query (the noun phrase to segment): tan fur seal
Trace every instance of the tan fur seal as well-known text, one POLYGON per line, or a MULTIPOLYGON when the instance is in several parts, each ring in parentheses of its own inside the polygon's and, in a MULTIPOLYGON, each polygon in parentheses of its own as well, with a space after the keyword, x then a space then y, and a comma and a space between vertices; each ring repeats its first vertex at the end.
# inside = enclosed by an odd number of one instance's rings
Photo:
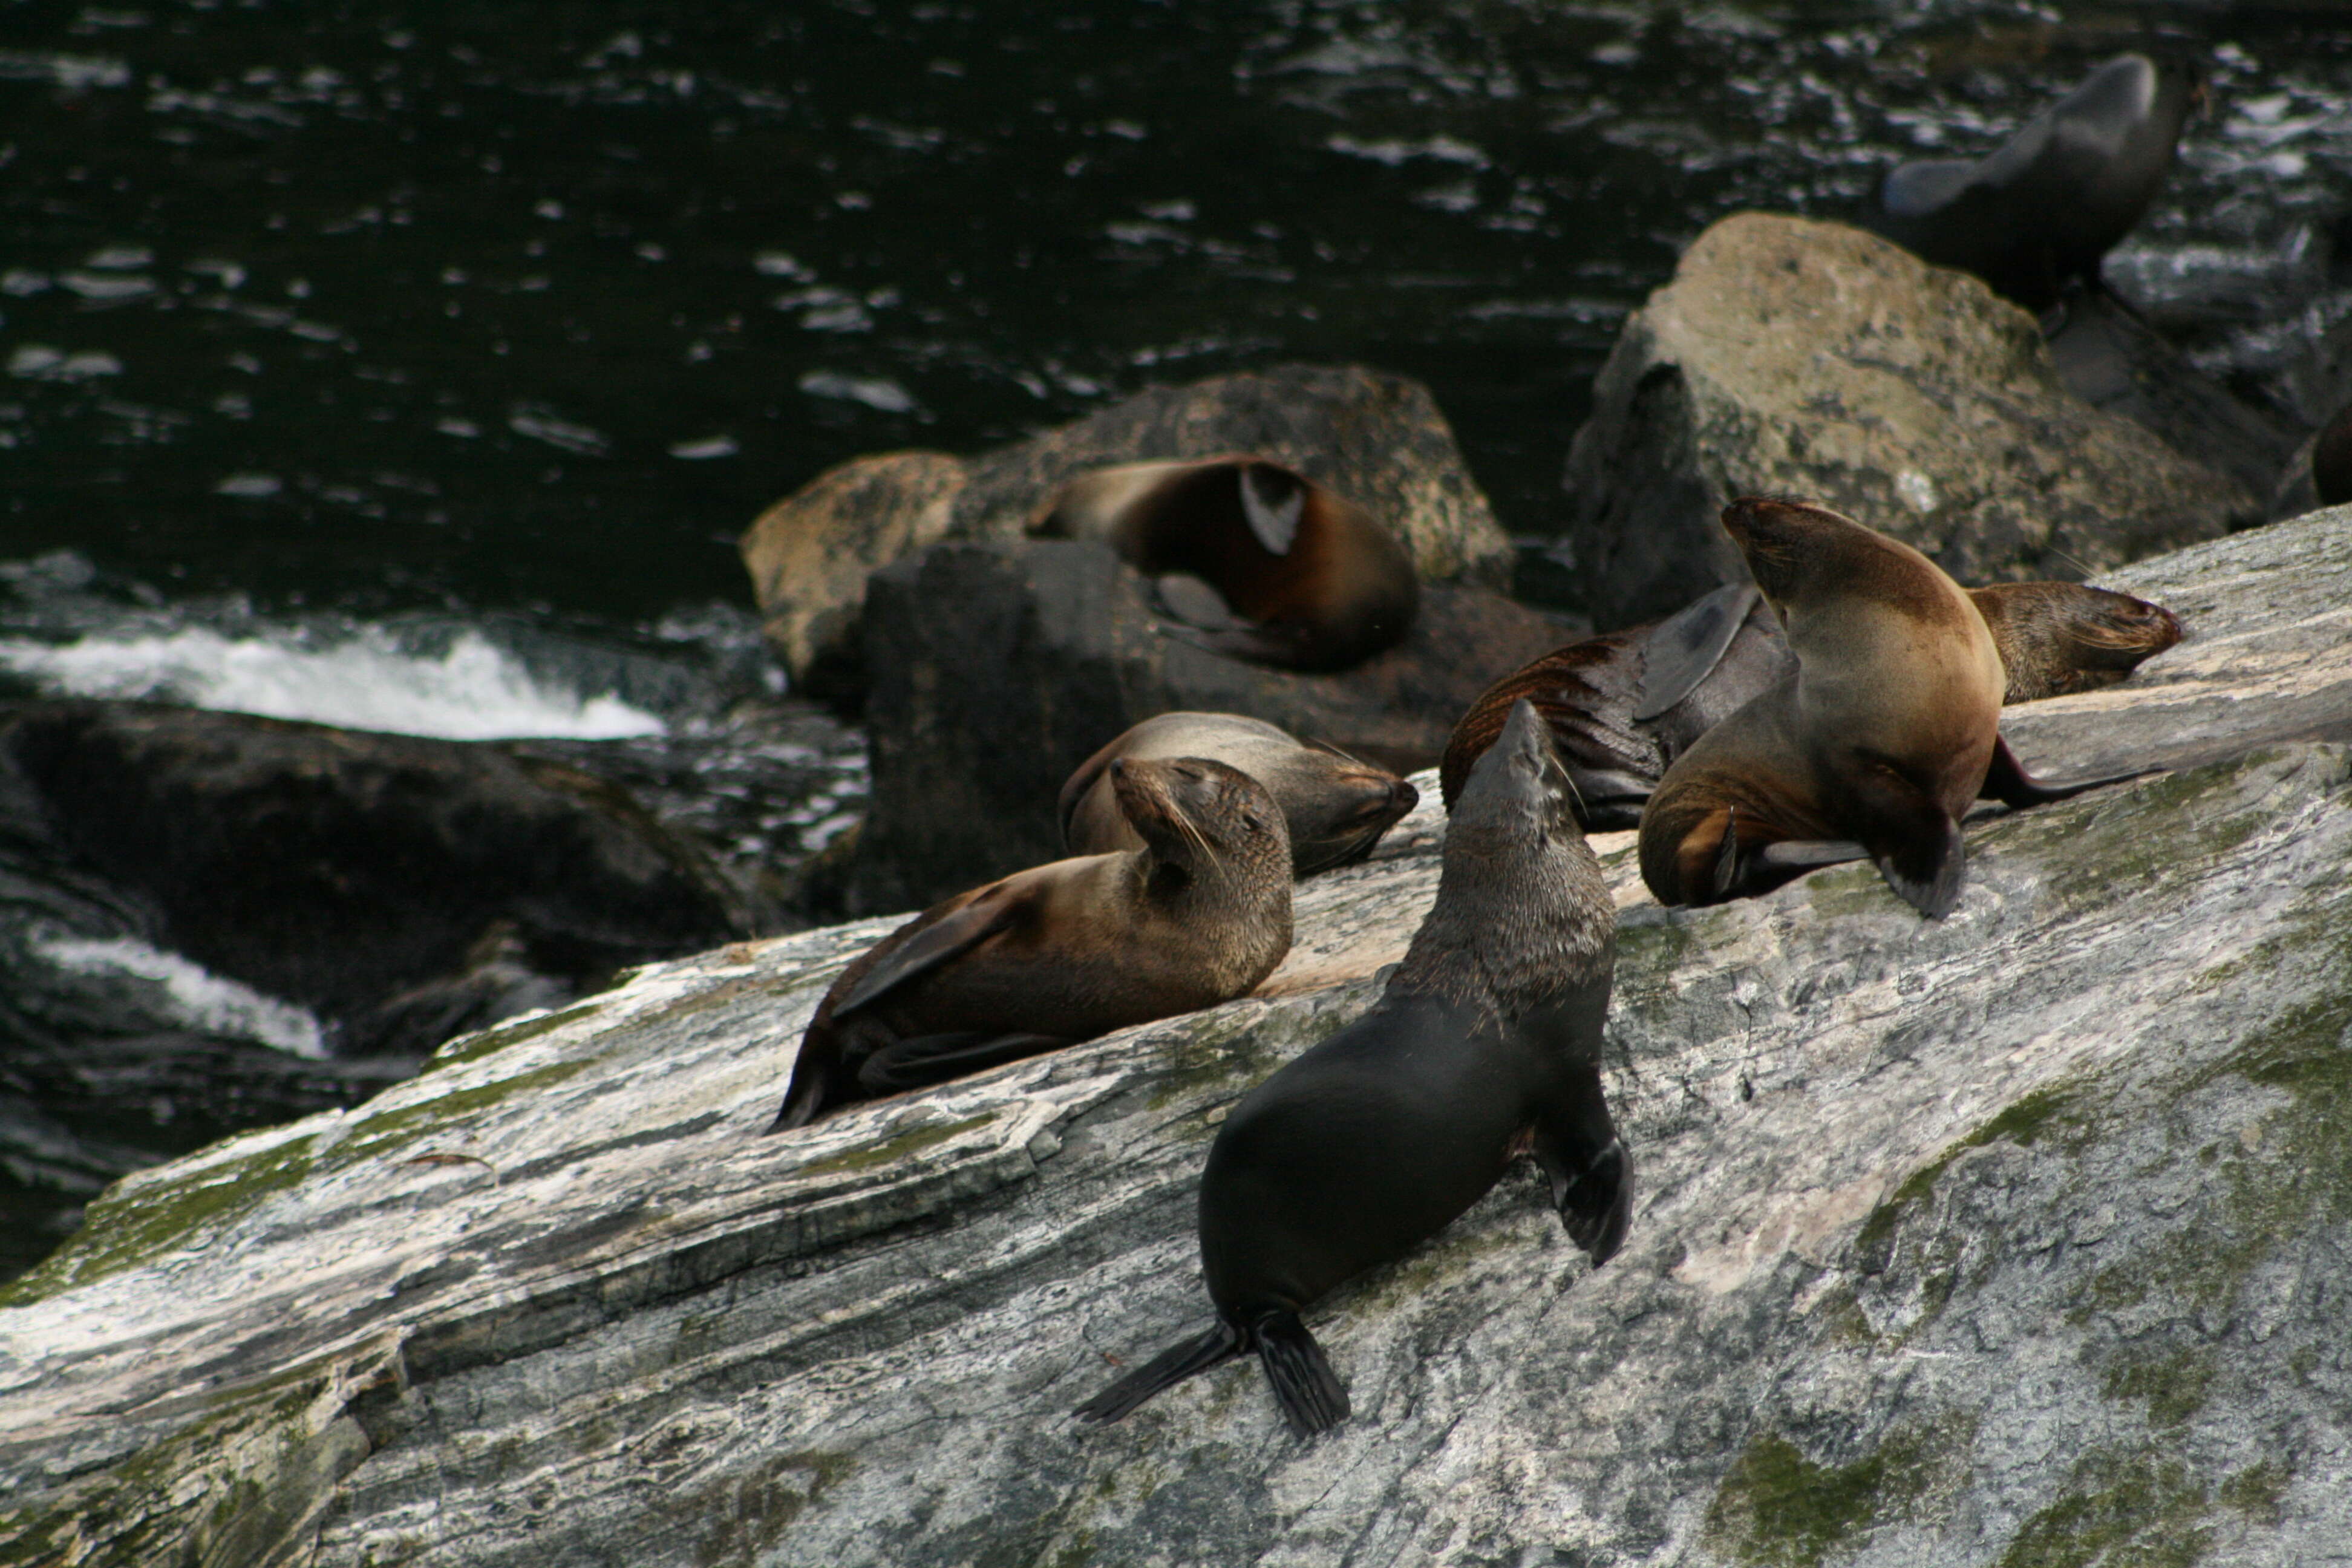
POLYGON ((1140 573, 1164 578, 1162 601, 1196 628, 1196 640, 1221 652, 1277 667, 1322 671, 1344 669, 1403 639, 1412 624, 1420 592, 1412 561, 1400 540, 1355 504, 1279 463, 1244 454, 1198 460, 1139 463, 1097 469, 1072 479, 1048 502, 1030 531, 1107 542, 1140 573), (1205 583, 1214 596, 1180 591, 1185 576, 1205 583))
POLYGON ((1798 667, 1696 742, 1667 769, 1641 818, 1643 878, 1663 904, 1706 903, 1767 890, 1813 867, 1868 857, 1897 893, 1928 917, 1941 918, 1956 902, 1965 867, 1958 819, 1980 794, 2018 805, 2060 798, 2110 780, 2050 786, 2022 772, 1998 732, 2006 675, 1985 618, 1958 584, 1916 551, 1826 509, 1776 498, 1741 498, 1722 517, 1783 626, 1798 667))
POLYGON ((1215 760, 1185 759, 1113 761, 1108 771, 1121 806, 1146 843, 1145 849, 1053 861, 945 900, 892 932, 846 968, 824 997, 803 1037, 784 1103, 770 1131, 796 1127, 846 1101, 921 1087, 1145 1022, 1216 1005, 1247 993, 1279 963, 1291 944, 1290 852, 1281 812, 1262 784, 1215 760))
POLYGON ((1292 1430, 1302 1437, 1328 1429, 1349 1414, 1348 1395, 1299 1314, 1343 1281, 1409 1253, 1482 1198, 1518 1154, 1531 1152, 1550 1177, 1552 1199, 1571 1237, 1599 1266, 1616 1252, 1629 1227, 1633 1173, 1607 1107, 1598 1067, 1614 957, 1614 903, 1570 809, 1569 783, 1538 716, 1522 701, 1469 779, 1449 824, 1437 899, 1379 1002, 1368 1015, 1285 1066, 1234 1106, 1211 1148, 1200 1191, 1199 1228, 1203 1270, 1218 1323, 1117 1382, 1076 1412, 1083 1420, 1115 1421, 1172 1384, 1255 1351, 1292 1430))
POLYGON ((2005 671, 2005 705, 2105 688, 2125 679, 2146 659, 2176 645, 2183 635, 2181 624, 2169 609, 2131 595, 2075 584, 2040 582, 1984 586, 1967 591, 1994 637, 2005 671))
POLYGON ((1368 855, 1382 833, 1418 803, 1418 792, 1402 778, 1318 742, 1303 742, 1276 726, 1242 715, 1181 711, 1160 715, 1133 726, 1082 763, 1060 792, 1058 810, 1065 846, 1073 856, 1142 847, 1144 843, 1120 809, 1107 771, 1112 760, 1198 756, 1222 761, 1251 775, 1269 789, 1286 820, 1295 874, 1300 878, 1355 862, 1368 855))
MULTIPOLYGON (((1661 775, 1697 738, 1796 668, 1786 637, 1758 589, 1745 583, 1716 590, 1666 620, 1570 644, 1507 676, 1482 695, 1454 728, 1442 763, 1441 786, 1449 804, 1516 700, 1534 701, 1551 730, 1578 795, 1580 814, 1589 832, 1634 827, 1661 775)), ((2143 660, 2179 641, 2181 626, 2168 609, 2129 595, 2074 584, 2032 582, 1966 590, 1990 632, 2005 669, 2005 704, 2098 688, 2123 679, 2143 660)))

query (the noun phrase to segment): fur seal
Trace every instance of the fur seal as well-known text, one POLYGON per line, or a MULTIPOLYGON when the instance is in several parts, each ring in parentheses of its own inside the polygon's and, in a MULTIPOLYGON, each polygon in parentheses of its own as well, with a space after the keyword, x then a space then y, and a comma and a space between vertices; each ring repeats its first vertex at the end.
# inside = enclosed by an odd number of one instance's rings
MULTIPOLYGON (((1632 828, 1664 771, 1704 733, 1796 668, 1785 635, 1758 588, 1742 583, 1717 590, 1666 620, 1570 644, 1525 667, 1489 689, 1457 723, 1442 763, 1440 785, 1449 804, 1519 697, 1534 701, 1550 727, 1578 793, 1579 813, 1589 832, 1632 828)), ((2179 641, 2181 626, 2168 609, 2126 595, 2073 584, 2031 583, 1965 590, 1992 635, 2005 671, 2004 704, 2093 689, 2122 680, 2143 660, 2179 641)))
POLYGON ((1283 960, 1291 943, 1290 851, 1281 812, 1263 784, 1227 764, 1209 759, 1114 760, 1107 769, 1120 807, 1147 845, 1140 850, 1074 858, 1031 868, 943 901, 892 932, 845 968, 822 1000, 803 1038, 787 1094, 771 1131, 799 1126, 846 1101, 923 1087, 1134 1025, 1216 1005, 1249 992, 1283 960))
POLYGON ((2103 257, 2139 222, 2171 169, 2182 127, 2204 90, 2196 71, 2179 64, 2159 65, 2142 54, 2124 54, 2101 65, 2075 89, 2027 123, 2004 145, 1979 160, 1934 160, 1901 164, 1887 175, 1864 225, 1932 263, 1974 272, 2006 298, 2038 312, 2057 303, 2063 284, 2077 278, 2096 286, 2103 257))
POLYGON ((1986 619, 1956 584, 1918 552, 1825 508, 1773 497, 1735 500, 1722 516, 1763 594, 1781 618, 1797 667, 1692 745, 1666 770, 1641 818, 1640 858, 1644 881, 1663 904, 1706 903, 1768 890, 1811 868, 1869 858, 1898 895, 1932 919, 1950 911, 1965 872, 1958 819, 1979 795, 2019 806, 2059 799, 2115 780, 2050 785, 2023 772, 1997 730, 2006 675, 1986 619))
POLYGON ((1401 542, 1359 506, 1281 464, 1245 454, 1199 460, 1147 462, 1095 469, 1064 484, 1034 522, 1031 531, 1107 543, 1138 571, 1161 579, 1162 604, 1193 628, 1192 638, 1220 653, 1307 672, 1345 669, 1403 639, 1412 624, 1420 591, 1412 560, 1401 542))
POLYGON ((1142 847, 1143 841, 1120 809, 1106 771, 1111 760, 1205 756, 1238 768, 1266 786, 1281 809, 1288 833, 1295 875, 1301 878, 1362 859, 1387 828, 1418 804, 1418 791, 1404 780, 1320 742, 1302 742, 1276 725, 1236 714, 1177 711, 1137 723, 1094 754, 1073 773, 1059 795, 1058 812, 1065 846, 1073 856, 1142 847))
POLYGON ((1348 1394, 1298 1314, 1343 1281, 1407 1254, 1483 1197, 1518 1153, 1531 1151, 1550 1176, 1553 1200, 1571 1237, 1599 1266, 1618 1250, 1629 1226, 1633 1174, 1605 1100, 1598 1063, 1614 957, 1614 904, 1570 807, 1569 782, 1533 706, 1518 702, 1497 742, 1478 763, 1451 816, 1437 899, 1380 1000, 1365 1016, 1282 1068, 1234 1107, 1211 1148, 1201 1187, 1199 1226, 1203 1269, 1218 1323, 1114 1384, 1076 1412, 1085 1421, 1116 1421, 1166 1387, 1245 1352, 1256 1352, 1290 1428, 1303 1437, 1327 1429, 1349 1414, 1348 1394))

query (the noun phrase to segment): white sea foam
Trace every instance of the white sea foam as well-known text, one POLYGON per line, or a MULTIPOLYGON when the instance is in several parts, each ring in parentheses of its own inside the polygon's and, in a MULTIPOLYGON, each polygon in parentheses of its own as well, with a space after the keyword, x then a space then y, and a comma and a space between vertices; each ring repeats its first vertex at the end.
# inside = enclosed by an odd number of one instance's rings
POLYGON ((54 937, 36 940, 36 949, 52 963, 80 974, 144 980, 160 988, 164 1011, 182 1026, 211 1034, 253 1040, 301 1058, 319 1059, 326 1055, 323 1032, 318 1019, 303 1007, 268 996, 238 982, 215 975, 189 960, 132 938, 97 939, 54 937))
POLYGON ((464 740, 521 738, 612 739, 663 733, 662 720, 608 693, 586 695, 541 682, 514 657, 475 632, 461 633, 439 654, 407 651, 381 627, 364 627, 342 640, 308 644, 256 637, 231 637, 204 627, 122 637, 91 637, 63 645, 0 638, 0 668, 32 679, 52 694, 166 701, 380 731, 464 740))

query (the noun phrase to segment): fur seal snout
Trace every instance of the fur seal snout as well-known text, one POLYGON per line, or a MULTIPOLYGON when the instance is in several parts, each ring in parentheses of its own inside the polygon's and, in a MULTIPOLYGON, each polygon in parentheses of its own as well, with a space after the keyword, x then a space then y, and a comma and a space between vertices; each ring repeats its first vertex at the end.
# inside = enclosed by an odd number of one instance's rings
POLYGON ((1979 160, 1936 160, 1901 164, 1888 174, 1865 225, 1933 263, 1974 272, 2002 295, 2037 312, 2057 303, 2063 284, 2077 278, 2096 284, 2101 260, 2142 218, 2173 164, 2181 130, 2203 91, 2196 72, 2179 64, 2159 65, 2142 54, 2125 54, 2102 65, 2072 91, 2032 120, 2006 144, 1979 160))
POLYGON ((1284 465, 1245 454, 1197 460, 1137 463, 1097 469, 1071 479, 1048 502, 1031 531, 1108 543, 1139 571, 1169 579, 1161 595, 1203 646, 1256 662, 1314 672, 1344 669, 1403 639, 1418 605, 1418 576, 1402 542, 1360 507, 1284 465), (1187 576, 1205 584, 1223 604, 1199 605, 1200 595, 1170 590, 1187 576))
POLYGON ((1285 816, 1296 875, 1301 877, 1357 862, 1369 854, 1381 835, 1418 803, 1418 791, 1402 778, 1320 742, 1303 742, 1275 725, 1240 715, 1179 711, 1160 715, 1131 727, 1076 769, 1060 794, 1058 808, 1065 846, 1074 856, 1139 847, 1143 842, 1118 805, 1107 770, 1114 760, 1197 756, 1216 759, 1246 773, 1267 787, 1285 816))
POLYGON ((1146 847, 1050 862, 947 900, 898 928, 850 964, 829 989, 805 1030, 783 1105, 770 1131, 799 1126, 843 1102, 919 1088, 1145 1022, 1216 1005, 1247 993, 1280 963, 1291 944, 1290 850, 1281 812, 1262 784, 1214 759, 1116 760, 1107 769, 1121 809, 1146 847))
POLYGON ((1570 1236, 1600 1265, 1620 1247, 1630 1223, 1633 1170, 1610 1117, 1598 1067, 1612 971, 1616 914, 1607 887, 1571 812, 1569 783, 1538 714, 1523 700, 1473 773, 1451 816, 1437 899, 1379 1002, 1366 1016, 1281 1068, 1239 1102, 1219 1130, 1202 1177, 1198 1220, 1203 1268, 1218 1323, 1111 1385, 1076 1412, 1086 1421, 1116 1421, 1166 1387, 1245 1352, 1256 1352, 1292 1431, 1310 1436, 1349 1415, 1348 1394, 1298 1314, 1343 1281, 1408 1253, 1484 1196, 1519 1152, 1533 1150, 1570 1236))

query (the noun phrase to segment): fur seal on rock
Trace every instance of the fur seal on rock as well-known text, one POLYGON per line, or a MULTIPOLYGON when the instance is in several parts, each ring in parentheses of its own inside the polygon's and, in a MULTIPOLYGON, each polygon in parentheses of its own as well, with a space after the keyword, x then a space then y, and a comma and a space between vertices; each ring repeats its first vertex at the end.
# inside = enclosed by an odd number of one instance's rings
POLYGON ((1633 1170, 1610 1117, 1598 1067, 1612 973, 1616 913, 1608 889, 1570 808, 1570 784, 1538 715, 1522 701, 1461 793, 1449 826, 1437 899, 1380 1000, 1365 1016, 1282 1068, 1233 1108, 1212 1146, 1201 1186, 1199 1227, 1204 1275, 1219 1323, 1117 1382, 1076 1411, 1082 1420, 1113 1422, 1167 1387, 1244 1353, 1256 1352, 1292 1431, 1303 1436, 1326 1430, 1349 1414, 1348 1394, 1298 1314, 1346 1279, 1406 1255, 1483 1197, 1518 1153, 1531 1151, 1550 1176, 1552 1197, 1572 1238, 1600 1265, 1619 1248, 1630 1223, 1633 1170))
MULTIPOLYGON (((1580 816, 1589 832, 1633 828, 1663 773, 1701 735, 1766 689, 1797 665, 1777 618, 1752 584, 1719 588, 1666 620, 1567 645, 1490 687, 1455 726, 1441 767, 1441 788, 1449 803, 1518 698, 1533 700, 1549 726, 1578 793, 1580 816)), ((2168 609, 2126 595, 2073 584, 2032 582, 1965 590, 1993 637, 2005 673, 2004 704, 2095 689, 2124 679, 2140 662, 2179 642, 2182 626, 2168 609)))
POLYGON ((1869 858, 1896 893, 1931 919, 1946 915, 1957 900, 1965 867, 1958 819, 1979 795, 2019 806, 2059 799, 2115 780, 2051 785, 2026 774, 1998 733, 2005 673, 1986 619, 1954 582, 1918 552, 1827 509, 1793 500, 1748 497, 1733 501, 1722 520, 1781 621, 1797 667, 1696 742, 1666 770, 1641 818, 1640 858, 1644 881, 1663 904, 1702 904, 1768 890, 1815 867, 1869 858))
POLYGON ((943 901, 892 932, 845 968, 821 1002, 802 1040, 786 1098, 770 1131, 798 1126, 845 1102, 922 1087, 1135 1025, 1220 1004, 1249 992, 1283 960, 1292 941, 1290 850, 1281 811, 1263 784, 1227 764, 1209 759, 1114 760, 1107 770, 1119 805, 1147 847, 1049 862, 943 901))
POLYGON ((1888 174, 1864 225, 1932 263, 1973 272, 2006 298, 2038 312, 2057 303, 2063 284, 2078 278, 2095 286, 2102 258, 2140 221, 2171 169, 2183 124, 2203 93, 2199 75, 2187 67, 2127 53, 2104 63, 2071 92, 2031 121, 2004 145, 1979 160, 1934 160, 1901 164, 1888 174))
POLYGON ((1097 469, 1067 481, 1047 504, 1030 531, 1107 543, 1139 572, 1162 579, 1162 601, 1203 646, 1244 659, 1305 671, 1343 670, 1401 641, 1411 628, 1420 589, 1412 561, 1401 541, 1357 505, 1281 464, 1246 454, 1196 460, 1136 463, 1097 469))
POLYGON ((1303 742, 1273 724, 1237 714, 1179 711, 1160 715, 1131 727, 1081 764, 1062 789, 1057 806, 1065 846, 1074 856, 1141 847, 1143 841, 1121 811, 1107 771, 1111 760, 1196 756, 1212 758, 1240 769, 1268 787, 1286 821, 1295 874, 1300 878, 1363 859, 1385 830, 1418 804, 1418 791, 1403 779, 1319 742, 1303 742))

